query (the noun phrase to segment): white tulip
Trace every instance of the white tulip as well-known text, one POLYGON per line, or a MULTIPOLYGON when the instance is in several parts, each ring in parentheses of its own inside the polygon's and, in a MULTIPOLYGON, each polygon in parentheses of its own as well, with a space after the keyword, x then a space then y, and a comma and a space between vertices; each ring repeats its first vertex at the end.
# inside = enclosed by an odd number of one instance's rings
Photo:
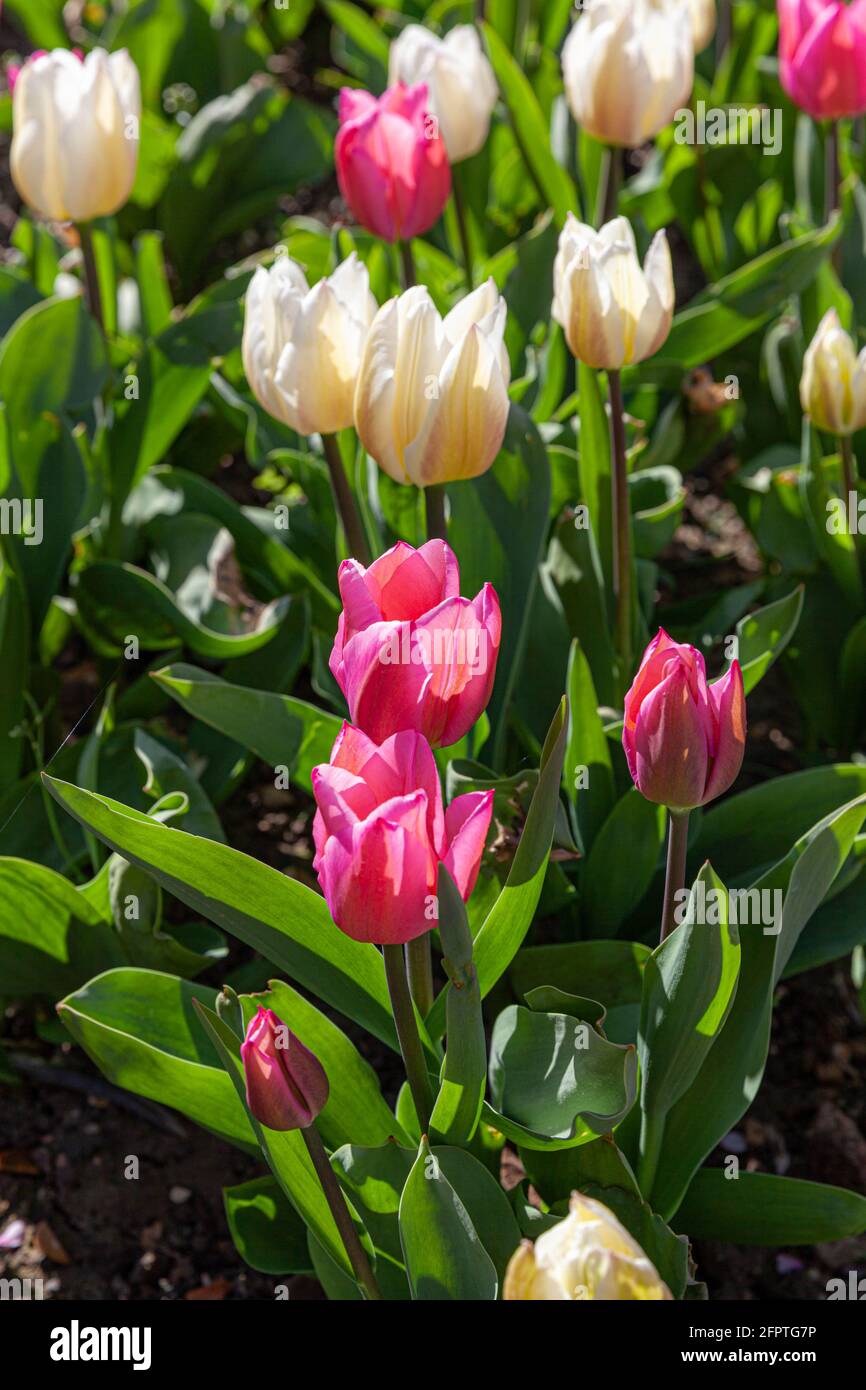
POLYGON ((602 1301, 671 1301, 672 1294, 641 1247, 608 1208, 598 1201, 573 1192, 567 1217, 543 1233, 534 1244, 523 1242, 511 1259, 505 1276, 504 1299, 508 1301, 602 1301))
POLYGON ((592 367, 613 370, 641 361, 655 353, 665 341, 670 330, 674 305, 674 288, 670 251, 664 230, 656 233, 641 269, 631 224, 621 216, 603 226, 598 232, 569 215, 560 237, 554 268, 553 316, 563 327, 568 345, 575 357, 592 367))
POLYGON ((800 389, 802 407, 818 428, 834 435, 846 437, 866 426, 866 347, 857 355, 852 339, 842 326, 836 310, 831 308, 824 316, 805 354, 800 389))
POLYGON ((717 14, 715 0, 688 0, 692 19, 694 52, 699 54, 709 44, 715 33, 717 24, 717 14))
POLYGON ((270 269, 258 268, 246 294, 242 355, 246 375, 254 395, 267 412, 302 435, 332 433, 352 425, 354 393, 364 342, 376 311, 376 302, 370 291, 367 268, 354 252, 333 273, 310 288, 302 268, 287 255, 279 255, 270 269))
POLYGON ((430 115, 435 117, 451 163, 456 163, 476 153, 486 141, 491 117, 498 95, 498 89, 491 65, 483 52, 477 30, 471 25, 455 26, 442 40, 419 24, 409 24, 391 46, 389 61, 389 86, 399 82, 412 86, 422 82, 427 84, 430 115))
POLYGON ((694 74, 694 40, 689 0, 592 0, 571 29, 562 50, 562 70, 568 103, 577 123, 595 138, 609 145, 631 148, 643 145, 671 121, 676 111, 689 103, 694 74))
POLYGON ((92 50, 83 61, 66 49, 58 49, 27 61, 18 74, 13 94, 13 138, 11 150, 11 173, 23 202, 46 218, 83 223, 117 212, 128 199, 136 178, 141 110, 139 73, 125 49, 111 54, 102 49, 92 50))
POLYGON ((492 279, 465 297, 442 319, 424 286, 415 286, 383 306, 375 318, 366 342, 355 398, 355 423, 361 441, 380 467, 398 482, 421 486, 478 476, 489 468, 499 451, 507 424, 510 366, 504 342, 507 308, 492 279))

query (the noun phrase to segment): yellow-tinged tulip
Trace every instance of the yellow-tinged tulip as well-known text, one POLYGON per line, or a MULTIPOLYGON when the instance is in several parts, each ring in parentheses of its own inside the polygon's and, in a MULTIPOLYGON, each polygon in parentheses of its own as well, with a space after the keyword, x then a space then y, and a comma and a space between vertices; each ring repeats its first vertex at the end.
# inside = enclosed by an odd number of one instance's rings
POLYGON ((141 112, 139 73, 125 49, 111 54, 96 48, 83 59, 68 50, 59 49, 32 57, 17 74, 13 97, 13 138, 10 158, 13 181, 25 204, 46 218, 83 223, 115 213, 127 201, 136 178, 141 112))
POLYGON ((670 330, 674 305, 674 290, 671 259, 665 232, 656 233, 641 269, 631 224, 621 216, 603 226, 598 232, 569 215, 560 237, 554 268, 553 316, 564 329, 567 342, 574 356, 591 367, 615 370, 641 361, 655 353, 665 341, 670 330))
POLYGON ((379 309, 367 337, 355 397, 355 424, 361 441, 380 467, 399 483, 423 486, 479 476, 491 466, 501 446, 507 422, 510 366, 503 339, 507 307, 491 279, 456 304, 443 320, 424 286, 414 286, 379 309))
POLYGON ((717 24, 717 14, 715 0, 688 0, 692 21, 694 49, 695 53, 700 53, 709 44, 715 33, 717 24))
POLYGON ((608 1208, 600 1202, 573 1192, 567 1217, 541 1235, 535 1243, 523 1242, 511 1259, 505 1277, 504 1300, 557 1301, 582 1300, 671 1300, 672 1294, 645 1253, 608 1208))
POLYGON ((332 274, 309 288, 303 269, 287 255, 279 255, 270 269, 258 268, 246 294, 242 355, 247 379, 259 403, 274 417, 303 435, 332 433, 352 425, 354 392, 365 338, 376 312, 376 302, 370 291, 367 268, 353 252, 332 274))
POLYGON ((427 84, 430 113, 437 119, 449 160, 453 164, 469 157, 481 149, 488 135, 491 117, 498 95, 497 84, 490 64, 482 49, 478 33, 473 25, 456 25, 442 39, 420 24, 409 24, 391 46, 389 58, 389 86, 401 82, 410 87, 422 82, 427 84))
POLYGON ((567 99, 576 121, 592 136, 609 145, 634 148, 652 138, 673 119, 674 113, 689 102, 694 76, 694 45, 692 16, 688 0, 592 0, 571 29, 562 51, 562 68, 567 99))
POLYGON ((841 324, 835 309, 831 309, 824 316, 805 354, 800 386, 801 405, 818 428, 838 436, 849 436, 866 426, 866 347, 857 355, 852 340, 841 324))

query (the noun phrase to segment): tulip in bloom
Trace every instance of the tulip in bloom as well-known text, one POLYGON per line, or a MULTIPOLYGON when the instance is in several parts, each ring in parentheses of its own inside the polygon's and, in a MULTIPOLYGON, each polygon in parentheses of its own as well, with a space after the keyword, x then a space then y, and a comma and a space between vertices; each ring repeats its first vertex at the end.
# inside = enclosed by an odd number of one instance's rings
POLYGON ((535 1243, 524 1241, 512 1257, 505 1275, 504 1300, 555 1301, 596 1300, 619 1301, 636 1300, 659 1301, 672 1299, 670 1291, 643 1250, 610 1210, 603 1203, 573 1192, 568 1216, 542 1234, 535 1243))
POLYGON ((609 145, 634 148, 653 138, 689 100, 694 76, 694 45, 692 16, 688 0, 592 0, 572 27, 561 52, 565 91, 574 119, 593 137, 609 145))
POLYGON ((794 102, 815 119, 835 119, 859 115, 866 112, 866 0, 856 0, 848 6, 840 0, 777 0, 780 32, 779 47, 779 67, 782 86, 794 102))
POLYGON ((11 171, 17 190, 26 204, 46 218, 83 223, 115 213, 128 200, 136 176, 141 108, 139 74, 125 49, 111 54, 101 49, 92 50, 83 61, 68 50, 58 49, 32 58, 19 70, 14 84, 11 171))
POLYGON ((415 286, 383 305, 373 322, 365 344, 355 398, 355 425, 362 443, 383 470, 399 483, 421 486, 475 477, 489 469, 502 445, 508 417, 510 366, 504 342, 507 308, 491 278, 456 304, 443 320, 424 286, 415 286))
POLYGON ((254 1118, 269 1129, 283 1131, 308 1128, 327 1103, 329 1088, 327 1076, 320 1062, 287 1027, 272 1010, 261 1007, 248 1025, 241 1052, 246 1084, 247 1103, 254 1118))
POLYGON ((315 868, 335 924, 352 939, 379 944, 401 944, 418 937, 435 926, 435 902, 439 862, 444 864, 465 901, 474 887, 492 814, 493 792, 471 792, 455 798, 444 812, 438 772, 431 748, 423 737, 411 731, 398 732, 378 745, 358 729, 344 724, 332 751, 330 763, 313 768, 312 783, 318 809, 314 820, 315 868))
POLYGON ((824 316, 805 354, 800 389, 802 407, 818 428, 838 436, 849 436, 866 426, 866 347, 857 355, 852 340, 841 324, 836 309, 831 309, 824 316))
POLYGON ((498 595, 487 583, 473 601, 459 596, 459 566, 446 542, 434 538, 416 550, 402 540, 365 569, 355 560, 344 561, 337 574, 343 605, 329 667, 347 700, 353 722, 378 743, 402 728, 416 730, 434 746, 450 746, 465 735, 484 711, 492 692, 501 634, 501 616, 498 595))
POLYGON ((598 233, 569 214, 560 236, 554 267, 553 316, 563 327, 568 345, 575 357, 592 367, 613 370, 641 361, 655 353, 666 341, 673 317, 674 289, 670 251, 664 230, 655 235, 641 269, 631 224, 622 216, 604 225, 598 233))
POLYGON ((352 425, 354 392, 364 342, 377 307, 370 290, 367 268, 353 252, 330 277, 321 279, 310 290, 303 269, 287 255, 278 256, 269 270, 259 266, 247 290, 242 350, 245 373, 256 398, 268 413, 303 435, 332 433, 352 425))
POLYGON ((745 697, 740 666, 735 660, 726 675, 712 684, 707 683, 704 658, 694 646, 674 642, 662 628, 646 649, 639 670, 625 698, 623 745, 633 782, 648 800, 682 812, 705 804, 727 791, 737 776, 743 761, 746 727, 745 697))
POLYGON ((427 86, 422 83, 410 88, 398 83, 377 99, 367 92, 348 88, 341 89, 339 107, 340 127, 334 147, 339 189, 357 221, 387 241, 407 240, 426 231, 438 220, 451 193, 451 174, 445 146, 429 110, 427 86))
POLYGON ((474 155, 485 143, 498 90, 492 67, 483 52, 477 30, 471 25, 455 25, 442 40, 420 24, 409 24, 391 46, 389 60, 389 84, 402 82, 408 86, 422 82, 427 84, 430 112, 438 122, 449 160, 453 164, 474 155))

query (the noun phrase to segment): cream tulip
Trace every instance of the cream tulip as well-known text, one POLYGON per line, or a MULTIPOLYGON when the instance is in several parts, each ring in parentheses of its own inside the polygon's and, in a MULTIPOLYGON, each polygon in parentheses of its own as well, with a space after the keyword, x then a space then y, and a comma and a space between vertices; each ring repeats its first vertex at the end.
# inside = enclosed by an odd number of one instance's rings
POLYGON ((717 20, 716 0, 688 0, 692 21, 694 51, 699 54, 707 47, 716 32, 717 20))
POLYGON ((83 60, 68 50, 58 49, 32 58, 18 72, 13 95, 13 136, 10 159, 12 176, 18 192, 29 207, 46 218, 83 223, 117 212, 127 201, 135 181, 138 156, 141 109, 139 71, 124 49, 111 54, 95 48, 83 60))
POLYGON ((491 466, 501 446, 508 417, 510 366, 503 339, 508 309, 491 278, 461 301, 442 319, 424 286, 416 286, 381 307, 367 337, 355 397, 355 424, 362 443, 383 470, 400 483, 423 486, 479 476, 491 466))
POLYGON ((600 1202, 573 1192, 567 1217, 543 1233, 534 1244, 524 1241, 512 1257, 506 1272, 503 1295, 505 1300, 554 1301, 598 1300, 659 1301, 672 1299, 672 1294, 642 1249, 609 1209, 600 1202))
POLYGON ((248 381, 258 401, 268 413, 302 435, 334 433, 352 424, 354 394, 364 341, 377 309, 370 289, 367 268, 354 252, 333 273, 310 288, 302 268, 287 255, 278 255, 270 269, 258 268, 247 290, 242 348, 243 363, 248 381))
POLYGON ((568 102, 576 122, 592 136, 608 145, 635 148, 652 138, 671 121, 676 111, 689 103, 694 75, 694 43, 689 0, 592 0, 571 29, 562 50, 563 77, 568 102))
POLYGON ((818 428, 834 435, 846 437, 866 426, 866 347, 857 355, 851 338, 842 326, 836 310, 831 308, 824 316, 805 354, 800 389, 802 407, 818 428))
POLYGON ((553 316, 563 328, 570 349, 574 356, 591 367, 615 370, 641 361, 655 353, 665 341, 670 330, 674 305, 674 290, 671 257, 665 233, 660 230, 653 239, 641 270, 632 227, 625 217, 618 217, 596 232, 569 214, 560 237, 554 268, 553 316))
POLYGON ((436 118, 449 160, 453 164, 476 154, 486 141, 498 91, 492 68, 482 49, 478 33, 472 24, 453 27, 442 40, 420 24, 409 24, 391 46, 389 60, 389 87, 400 81, 410 87, 422 82, 427 85, 430 114, 436 118))

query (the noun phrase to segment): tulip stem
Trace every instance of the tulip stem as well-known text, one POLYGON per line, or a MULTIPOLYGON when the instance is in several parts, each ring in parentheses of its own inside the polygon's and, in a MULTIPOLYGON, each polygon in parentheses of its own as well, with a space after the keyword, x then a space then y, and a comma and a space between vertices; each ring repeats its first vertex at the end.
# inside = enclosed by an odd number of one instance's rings
POLYGON ((403 289, 407 290, 416 284, 416 274, 411 241, 401 239, 397 243, 402 275, 403 289))
POLYGON ((850 496, 857 493, 857 469, 852 446, 851 438, 847 436, 840 436, 839 441, 842 464, 844 485, 846 496, 846 509, 850 504, 850 496))
POLYGON ((358 1282, 363 1287, 369 1300, 381 1300, 382 1296, 367 1255, 360 1241, 343 1194, 317 1129, 312 1125, 301 1130, 307 1149, 358 1282))
POLYGON ((105 335, 105 326, 101 294, 91 226, 87 224, 79 224, 78 229, 83 261, 85 294, 87 306, 98 323, 103 335, 105 335))
POLYGON ((625 430, 620 372, 612 369, 608 374, 609 401, 611 414, 612 500, 614 523, 614 564, 616 611, 616 648, 619 661, 619 683, 623 694, 632 676, 632 594, 631 524, 625 430))
POLYGON ((471 292, 474 287, 473 264, 471 245, 468 232, 468 226, 459 167, 453 167, 452 172, 452 195, 455 215, 461 247, 467 291, 471 292))
POLYGON ((684 888, 688 839, 689 811, 670 811, 666 876, 660 938, 660 943, 664 942, 676 926, 677 894, 684 888))
POLYGON ((336 435, 326 434, 321 436, 333 494, 337 510, 351 556, 368 566, 371 559, 369 548, 359 512, 345 472, 336 435))
POLYGON ((408 982, 402 946, 385 944, 382 949, 393 1014, 408 1081, 422 1135, 428 1133, 432 1106, 432 1097, 429 1077, 408 982))
POLYGON ((407 943, 405 948, 406 966, 411 993, 420 1014, 425 1018, 434 1004, 431 942, 430 933, 428 932, 407 943))
POLYGON ((614 218, 616 214, 622 170, 622 152, 616 147, 606 146, 603 153, 600 171, 595 213, 596 226, 601 227, 614 218))
POLYGON ((447 541, 447 525, 445 505, 446 492, 444 484, 430 484, 424 490, 427 540, 437 538, 447 541))

